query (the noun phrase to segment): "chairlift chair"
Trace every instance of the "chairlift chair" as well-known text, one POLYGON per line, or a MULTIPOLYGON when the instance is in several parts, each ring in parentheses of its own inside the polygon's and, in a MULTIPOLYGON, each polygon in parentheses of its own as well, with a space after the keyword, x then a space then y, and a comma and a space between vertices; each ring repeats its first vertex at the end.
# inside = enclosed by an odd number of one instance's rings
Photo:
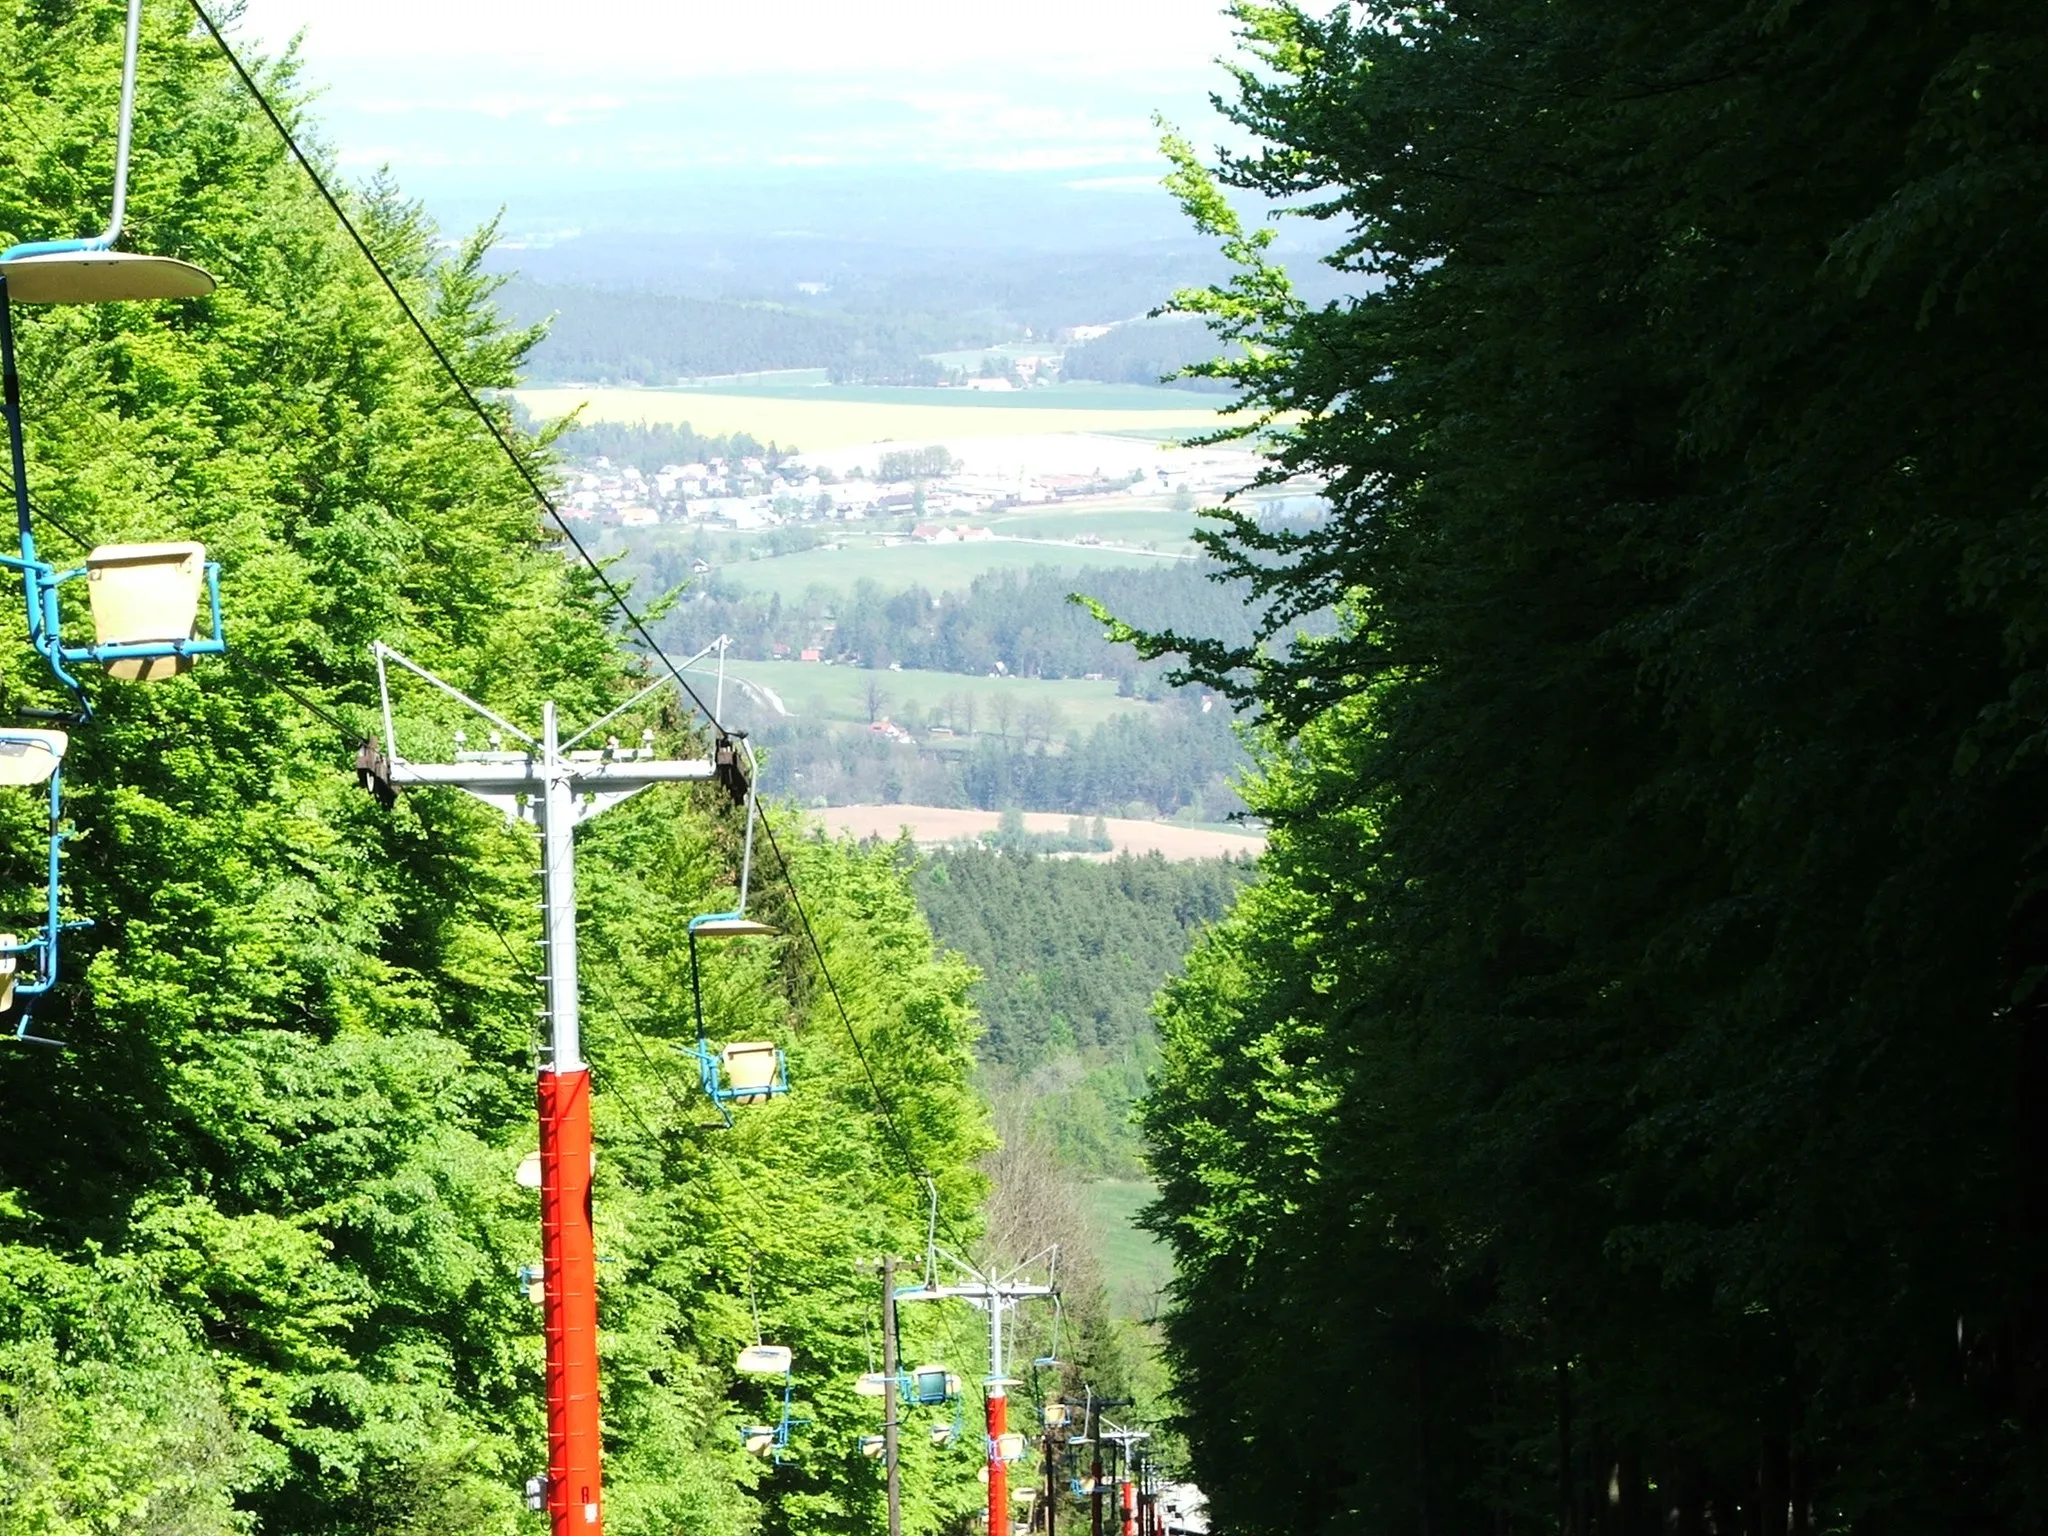
POLYGON ((782 1397, 780 1418, 774 1425, 742 1425, 739 1432, 743 1447, 751 1454, 772 1458, 778 1465, 784 1460, 793 1425, 809 1421, 793 1417, 791 1411, 793 1383, 793 1352, 788 1347, 758 1342, 741 1350, 734 1366, 740 1374, 776 1376, 782 1377, 782 1397))
POLYGON ((687 925, 692 995, 698 1039, 693 1053, 699 1066, 700 1084, 728 1128, 732 1125, 731 1106, 756 1106, 789 1091, 785 1053, 770 1041, 737 1042, 715 1050, 709 1039, 701 992, 700 938, 771 936, 779 931, 772 926, 746 916, 743 910, 694 916, 687 925))
POLYGON ((865 1434, 857 1437, 856 1448, 862 1456, 871 1459, 877 1459, 882 1456, 886 1447, 886 1439, 883 1435, 865 1434))
POLYGON ((903 1378, 902 1393, 904 1402, 911 1406, 928 1406, 945 1404, 958 1399, 961 1394, 961 1379, 942 1365, 925 1365, 909 1373, 903 1378))
POLYGON ((46 782, 48 802, 44 919, 39 930, 29 937, 0 932, 0 1011, 19 1009, 12 1038, 26 1043, 57 1044, 28 1032, 34 1003, 53 988, 58 975, 59 943, 63 931, 90 926, 89 920, 61 920, 59 907, 61 851, 67 835, 62 826, 62 763, 69 741, 61 730, 10 728, 0 731, 0 785, 27 787, 46 782))
POLYGON ((189 671, 196 656, 224 654, 217 566, 197 543, 103 545, 92 550, 83 566, 60 572, 37 553, 29 496, 11 310, 12 303, 74 304, 204 297, 216 286, 211 274, 190 263, 166 257, 113 250, 124 220, 140 20, 140 0, 128 0, 113 201, 109 226, 97 236, 23 243, 0 252, 0 370, 4 370, 7 425, 20 547, 19 556, 0 555, 0 563, 23 573, 30 641, 87 718, 91 711, 70 668, 83 662, 104 666, 115 678, 143 681, 189 671), (93 645, 66 644, 62 634, 58 597, 64 583, 87 580, 96 635, 93 645), (202 589, 208 600, 208 628, 203 635, 197 626, 202 589))
POLYGON ((993 1458, 1008 1463, 1023 1461, 1028 1454, 1027 1441, 1023 1434, 1013 1431, 1000 1434, 991 1439, 990 1448, 993 1458))

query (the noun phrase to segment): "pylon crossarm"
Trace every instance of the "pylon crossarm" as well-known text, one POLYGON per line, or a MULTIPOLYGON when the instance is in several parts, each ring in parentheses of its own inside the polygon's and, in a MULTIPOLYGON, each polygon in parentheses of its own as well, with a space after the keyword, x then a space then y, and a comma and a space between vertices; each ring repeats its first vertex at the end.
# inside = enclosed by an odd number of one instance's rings
MULTIPOLYGON (((501 754, 512 760, 491 762, 419 763, 393 759, 389 773, 394 784, 450 787, 485 792, 540 792, 552 777, 543 759, 501 754)), ((555 772, 584 792, 640 789, 663 783, 707 781, 713 776, 713 765, 705 760, 675 760, 667 761, 634 761, 560 762, 555 772)))

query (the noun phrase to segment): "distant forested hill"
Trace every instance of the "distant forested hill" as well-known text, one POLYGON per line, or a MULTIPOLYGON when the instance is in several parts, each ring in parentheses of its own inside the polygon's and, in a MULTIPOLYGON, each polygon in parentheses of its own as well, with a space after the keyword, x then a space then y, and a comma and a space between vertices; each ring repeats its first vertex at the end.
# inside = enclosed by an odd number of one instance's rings
POLYGON ((1168 862, 1156 856, 1097 862, 971 850, 933 854, 916 870, 916 897, 941 944, 963 954, 982 970, 974 992, 986 1030, 977 1052, 995 1094, 1015 1097, 1024 1120, 1043 1131, 1070 1168, 1098 1176, 1138 1173, 1138 1137, 1127 1116, 1156 1054, 1150 1004, 1163 979, 1175 973, 1202 930, 1224 914, 1255 870, 1249 861, 1168 862))
POLYGON ((854 314, 782 304, 542 285, 516 280, 505 285, 500 301, 507 314, 523 324, 554 318, 547 337, 532 355, 531 380, 670 384, 682 378, 795 368, 825 368, 837 380, 852 382, 937 382, 936 367, 923 359, 927 352, 980 345, 994 339, 982 324, 942 320, 916 313, 854 314))
POLYGON ((1068 349, 1061 372, 1068 379, 1124 383, 1150 384, 1167 381, 1181 387, 1224 393, 1231 387, 1219 381, 1204 379, 1170 379, 1180 369, 1216 357, 1223 346, 1203 322, 1195 319, 1168 319, 1119 325, 1106 334, 1068 349))

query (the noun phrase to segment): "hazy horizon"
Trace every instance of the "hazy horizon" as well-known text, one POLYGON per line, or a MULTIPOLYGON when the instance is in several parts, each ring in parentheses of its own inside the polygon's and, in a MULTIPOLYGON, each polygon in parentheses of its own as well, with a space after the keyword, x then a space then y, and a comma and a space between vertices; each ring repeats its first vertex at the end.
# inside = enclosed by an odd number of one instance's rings
POLYGON ((769 21, 688 0, 588 0, 569 33, 535 0, 509 0, 478 30, 472 12, 386 0, 249 0, 236 32, 243 45, 275 55, 298 33, 302 78, 317 92, 316 117, 344 172, 359 181, 384 166, 453 230, 504 210, 504 237, 514 249, 550 250, 586 281, 616 254, 628 268, 651 260, 634 242, 823 241, 872 247, 1057 250, 1188 240, 1187 226, 1163 189, 1155 111, 1205 140, 1223 129, 1206 98, 1226 81, 1215 61, 1232 43, 1221 9, 1179 0, 1051 0, 996 25, 966 24, 935 0, 879 0, 857 11, 823 0, 785 0, 769 21))

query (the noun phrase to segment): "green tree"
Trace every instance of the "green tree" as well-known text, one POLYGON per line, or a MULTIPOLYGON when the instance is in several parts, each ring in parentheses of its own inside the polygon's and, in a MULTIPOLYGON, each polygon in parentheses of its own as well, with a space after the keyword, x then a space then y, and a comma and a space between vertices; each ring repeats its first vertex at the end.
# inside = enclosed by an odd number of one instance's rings
MULTIPOLYGON (((33 484, 45 542, 64 561, 98 540, 199 537, 223 564, 230 655, 151 686, 92 682, 98 718, 72 733, 64 907, 96 925, 66 937, 63 980, 35 1021, 67 1050, 0 1054, 0 1249, 10 1282, 0 1319, 0 1520, 9 1530, 357 1533, 533 1531, 517 1490, 543 1462, 539 1321, 516 1276, 538 1251, 537 1212, 511 1174, 533 1139, 535 856, 531 841, 456 795, 408 793, 389 814, 357 790, 348 764, 376 709, 366 646, 381 637, 522 721, 554 697, 570 718, 594 719, 646 679, 611 631, 590 577, 544 532, 525 484, 444 378, 182 6, 147 5, 130 238, 218 272, 218 294, 193 303, 18 311, 33 484)), ((654 792, 589 831, 586 951, 600 1146, 598 1195, 614 1530, 842 1530, 869 1523, 875 1479, 848 1448, 870 1296, 849 1259, 921 1242, 925 1198, 908 1160, 936 1176, 949 1223, 973 1230, 986 1119, 969 1086, 967 973, 937 955, 892 864, 783 834, 837 993, 794 937, 712 959, 713 1027, 784 1044, 801 1088, 726 1135, 703 1132, 677 941, 683 916, 733 901, 739 831, 715 793, 654 792), (753 1333, 749 1296, 797 1354, 810 1431, 782 1477, 741 1454, 734 1426, 763 1407, 732 1358, 753 1333)), ((120 11, 48 4, 0 39, 11 155, 0 156, 0 241, 72 233, 103 217, 120 11)), ((360 225, 472 387, 508 387, 538 333, 502 323, 484 267, 489 228, 446 247, 423 212, 380 178, 347 199, 360 225)), ((33 796, 0 794, 0 898, 20 932, 41 890, 42 812, 33 796)), ((971 1468, 931 1460, 912 1469, 913 1527, 932 1532, 975 1503, 971 1468)), ((46 671, 18 636, 0 649, 0 678, 12 703, 54 703, 46 671)), ((398 703, 406 737, 447 746, 459 712, 407 691, 398 703)), ((781 874, 767 858, 755 870, 760 905, 800 933, 781 874)), ((672 707, 637 717, 674 753, 704 750, 672 707)), ((289 60, 262 75, 310 138, 289 60)))
POLYGON ((1264 716, 1267 775, 1248 795, 1275 830, 1266 875, 1168 993, 1165 1062, 1146 1117, 1164 1195, 1153 1219, 1181 1260, 1169 1330, 1198 1478, 1233 1531, 2037 1530, 2048 1470, 2041 1375, 2048 1145, 2030 1108, 2043 1081, 2040 896, 2043 400, 2033 378, 2048 311, 2030 271, 2043 255, 2041 15, 2020 5, 1698 4, 1304 8, 1246 0, 1233 117, 1255 143, 1211 178, 1176 138, 1173 189, 1236 263, 1227 283, 1179 299, 1244 351, 1201 371, 1237 382, 1280 476, 1326 483, 1333 515, 1293 530, 1223 513, 1204 538, 1258 597, 1264 645, 1153 626, 1130 638, 1264 716), (1328 223, 1326 247, 1359 296, 1308 306, 1223 189, 1284 201, 1328 223), (1340 631, 1282 644, 1303 615, 1342 607, 1340 631))

